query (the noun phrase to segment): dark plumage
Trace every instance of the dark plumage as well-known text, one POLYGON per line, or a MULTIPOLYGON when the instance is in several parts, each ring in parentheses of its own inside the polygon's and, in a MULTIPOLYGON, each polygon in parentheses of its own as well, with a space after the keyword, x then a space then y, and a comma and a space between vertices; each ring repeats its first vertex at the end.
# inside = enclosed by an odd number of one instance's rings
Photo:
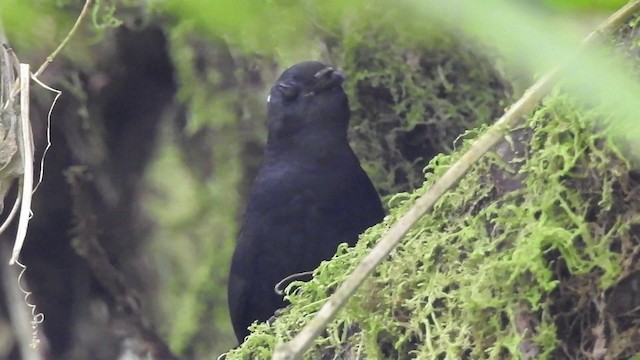
POLYGON ((310 61, 297 64, 286 70, 271 89, 268 102, 268 139, 263 162, 253 185, 231 265, 228 293, 230 313, 235 333, 240 343, 248 334, 247 327, 254 321, 266 321, 273 315, 274 311, 285 306, 281 296, 274 293, 274 285, 291 274, 313 270, 324 260, 332 257, 338 245, 343 242, 354 245, 359 234, 369 227, 381 221, 384 215, 379 196, 348 143, 347 132, 350 113, 347 97, 341 85, 344 78, 342 73, 319 62, 310 61))

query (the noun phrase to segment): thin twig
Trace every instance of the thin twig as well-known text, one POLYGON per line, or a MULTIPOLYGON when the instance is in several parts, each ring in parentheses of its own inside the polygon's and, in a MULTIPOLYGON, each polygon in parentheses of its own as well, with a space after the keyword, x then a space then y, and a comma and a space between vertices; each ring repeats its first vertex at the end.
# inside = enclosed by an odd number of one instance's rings
POLYGON ((21 108, 20 112, 21 126, 21 130, 19 140, 19 149, 23 162, 23 179, 21 183, 22 193, 22 204, 19 217, 16 237, 11 258, 8 264, 13 265, 17 261, 25 239, 30 217, 32 195, 33 183, 33 168, 34 150, 32 133, 29 115, 29 100, 30 92, 29 88, 30 78, 29 64, 20 64, 20 104, 21 108))
MULTIPOLYGON (((475 141, 468 151, 437 180, 425 195, 418 199, 411 209, 391 227, 389 231, 360 263, 327 301, 315 316, 290 342, 277 345, 273 356, 273 360, 289 360, 300 359, 306 350, 310 348, 314 339, 321 333, 353 294, 371 273, 377 265, 381 263, 398 244, 413 225, 432 208, 436 201, 441 198, 444 193, 454 186, 469 169, 475 163, 488 151, 502 139, 506 131, 511 129, 527 115, 550 90, 561 68, 568 64, 558 66, 543 76, 523 94, 521 98, 509 108, 506 112, 485 134, 475 141)), ((640 9, 640 0, 635 0, 630 2, 608 18, 593 32, 583 42, 583 46, 593 42, 593 40, 604 34, 612 32, 619 27, 636 12, 640 9)))
POLYGON ((34 75, 32 75, 32 79, 39 85, 46 90, 50 91, 56 94, 50 106, 47 114, 46 135, 46 144, 44 149, 42 155, 40 162, 40 168, 38 181, 35 185, 33 189, 33 193, 35 193, 39 187, 43 180, 44 176, 44 165, 46 156, 52 144, 51 141, 51 119, 54 108, 62 94, 62 91, 51 87, 47 85, 42 82, 34 75))
MULTIPOLYGON (((42 360, 47 348, 47 340, 39 330, 41 322, 45 319, 43 314, 37 312, 36 307, 30 299, 31 293, 25 289, 25 283, 24 274, 26 267, 19 263, 20 269, 12 267, 5 267, 0 271, 2 274, 2 286, 6 302, 9 315, 14 328, 15 335, 19 346, 21 359, 28 360, 42 360)), ((3 258, 8 255, 10 249, 7 244, 0 244, 0 257, 3 258)))
POLYGON ((33 293, 25 289, 26 288, 22 285, 27 268, 25 265, 16 260, 15 264, 16 263, 20 269, 20 271, 17 280, 18 290, 22 293, 23 299, 23 303, 30 309, 31 321, 31 331, 30 348, 37 350, 39 349, 41 341, 38 328, 41 323, 44 322, 45 317, 43 313, 38 311, 37 306, 29 299, 33 293))
POLYGON ((285 283, 289 283, 292 281, 296 279, 300 279, 313 274, 313 271, 307 271, 305 272, 295 273, 288 276, 278 282, 274 287, 274 292, 278 295, 282 296, 285 293, 284 288, 286 288, 285 283))
POLYGON ((81 12, 75 22, 73 26, 65 38, 53 52, 48 56, 46 60, 38 69, 33 76, 37 78, 41 75, 63 49, 67 44, 76 32, 84 18, 85 18, 92 3, 92 0, 86 0, 81 12))

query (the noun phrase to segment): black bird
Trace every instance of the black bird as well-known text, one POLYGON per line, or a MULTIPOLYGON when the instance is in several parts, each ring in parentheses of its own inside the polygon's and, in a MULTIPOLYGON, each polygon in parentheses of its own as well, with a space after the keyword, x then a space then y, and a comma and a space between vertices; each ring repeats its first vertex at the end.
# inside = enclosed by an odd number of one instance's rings
POLYGON ((348 143, 347 131, 350 114, 348 99, 342 88, 344 77, 341 72, 316 61, 307 61, 295 65, 284 71, 272 88, 268 100, 268 138, 263 161, 251 191, 232 262, 229 279, 228 298, 232 323, 239 343, 249 334, 248 326, 255 321, 265 322, 279 309, 286 305, 281 297, 274 292, 274 286, 289 275, 315 269, 321 261, 332 257, 338 244, 345 242, 353 246, 361 232, 382 220, 384 213, 378 194, 348 143))

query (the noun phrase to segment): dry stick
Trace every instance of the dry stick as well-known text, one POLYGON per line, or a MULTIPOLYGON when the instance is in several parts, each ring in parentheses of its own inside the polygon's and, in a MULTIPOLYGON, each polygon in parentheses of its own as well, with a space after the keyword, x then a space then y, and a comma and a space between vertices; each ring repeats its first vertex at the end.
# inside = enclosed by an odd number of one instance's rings
MULTIPOLYGON (((453 187, 473 164, 502 139, 506 131, 514 127, 523 117, 533 110, 534 106, 549 92, 561 67, 558 66, 547 73, 525 92, 521 98, 509 108, 506 112, 484 135, 480 137, 458 161, 449 168, 441 178, 436 181, 426 194, 419 198, 413 206, 403 217, 398 220, 366 257, 362 260, 348 277, 322 307, 316 315, 289 343, 278 344, 274 352, 273 360, 289 360, 300 359, 306 350, 310 348, 314 339, 321 333, 353 294, 371 273, 377 265, 381 263, 398 244, 411 227, 425 214, 446 191, 453 187)), ((636 12, 640 10, 640 0, 633 0, 612 15, 583 41, 583 46, 593 41, 598 35, 611 32, 619 27, 636 12)))
POLYGON ((20 138, 18 142, 23 161, 23 179, 21 188, 22 192, 21 197, 22 207, 21 205, 16 237, 11 258, 8 264, 12 265, 17 261, 25 239, 30 217, 32 195, 33 183, 33 167, 34 151, 33 140, 29 116, 29 97, 30 93, 29 89, 30 73, 28 64, 20 64, 20 121, 21 125, 20 138))

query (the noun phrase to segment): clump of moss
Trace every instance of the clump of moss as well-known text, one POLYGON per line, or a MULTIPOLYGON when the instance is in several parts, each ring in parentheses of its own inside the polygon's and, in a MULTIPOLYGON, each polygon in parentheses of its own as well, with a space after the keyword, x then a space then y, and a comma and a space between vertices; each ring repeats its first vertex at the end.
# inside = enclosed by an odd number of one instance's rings
MULTIPOLYGON (((496 164, 495 157, 487 156, 411 230, 403 242, 358 292, 307 355, 307 359, 357 352, 365 358, 390 359, 421 358, 479 359, 520 358, 527 352, 541 359, 562 357, 581 358, 584 351, 595 353, 602 350, 602 343, 616 347, 614 359, 640 350, 640 344, 631 337, 620 335, 632 327, 632 319, 623 319, 617 309, 608 309, 628 275, 640 273, 635 255, 640 249, 640 195, 640 181, 613 143, 602 133, 596 133, 589 125, 597 112, 580 110, 565 96, 556 94, 548 99, 526 123, 532 137, 524 157, 513 160, 518 164, 502 164, 502 169, 522 178, 522 187, 499 196, 489 175, 496 164)), ((294 305, 270 327, 263 324, 255 326, 256 332, 239 348, 229 353, 228 359, 267 358, 277 341, 286 341, 298 331, 390 225, 403 215, 415 200, 457 159, 460 151, 449 155, 439 155, 430 162, 426 184, 415 192, 396 195, 390 201, 391 211, 385 222, 367 231, 354 249, 341 248, 332 261, 323 263, 317 270, 313 280, 291 289, 289 297, 294 305)), ((630 310, 633 299, 624 302, 630 310)))
POLYGON ((470 46, 470 42, 451 34, 434 28, 424 33, 431 34, 417 42, 413 35, 389 28, 373 28, 365 23, 346 33, 343 39, 344 68, 349 77, 347 87, 353 112, 351 123, 351 138, 355 150, 380 192, 384 195, 411 190, 421 186, 423 179, 423 169, 431 158, 440 153, 450 153, 458 136, 467 130, 491 122, 501 115, 510 95, 510 87, 495 67, 496 61, 470 46))

